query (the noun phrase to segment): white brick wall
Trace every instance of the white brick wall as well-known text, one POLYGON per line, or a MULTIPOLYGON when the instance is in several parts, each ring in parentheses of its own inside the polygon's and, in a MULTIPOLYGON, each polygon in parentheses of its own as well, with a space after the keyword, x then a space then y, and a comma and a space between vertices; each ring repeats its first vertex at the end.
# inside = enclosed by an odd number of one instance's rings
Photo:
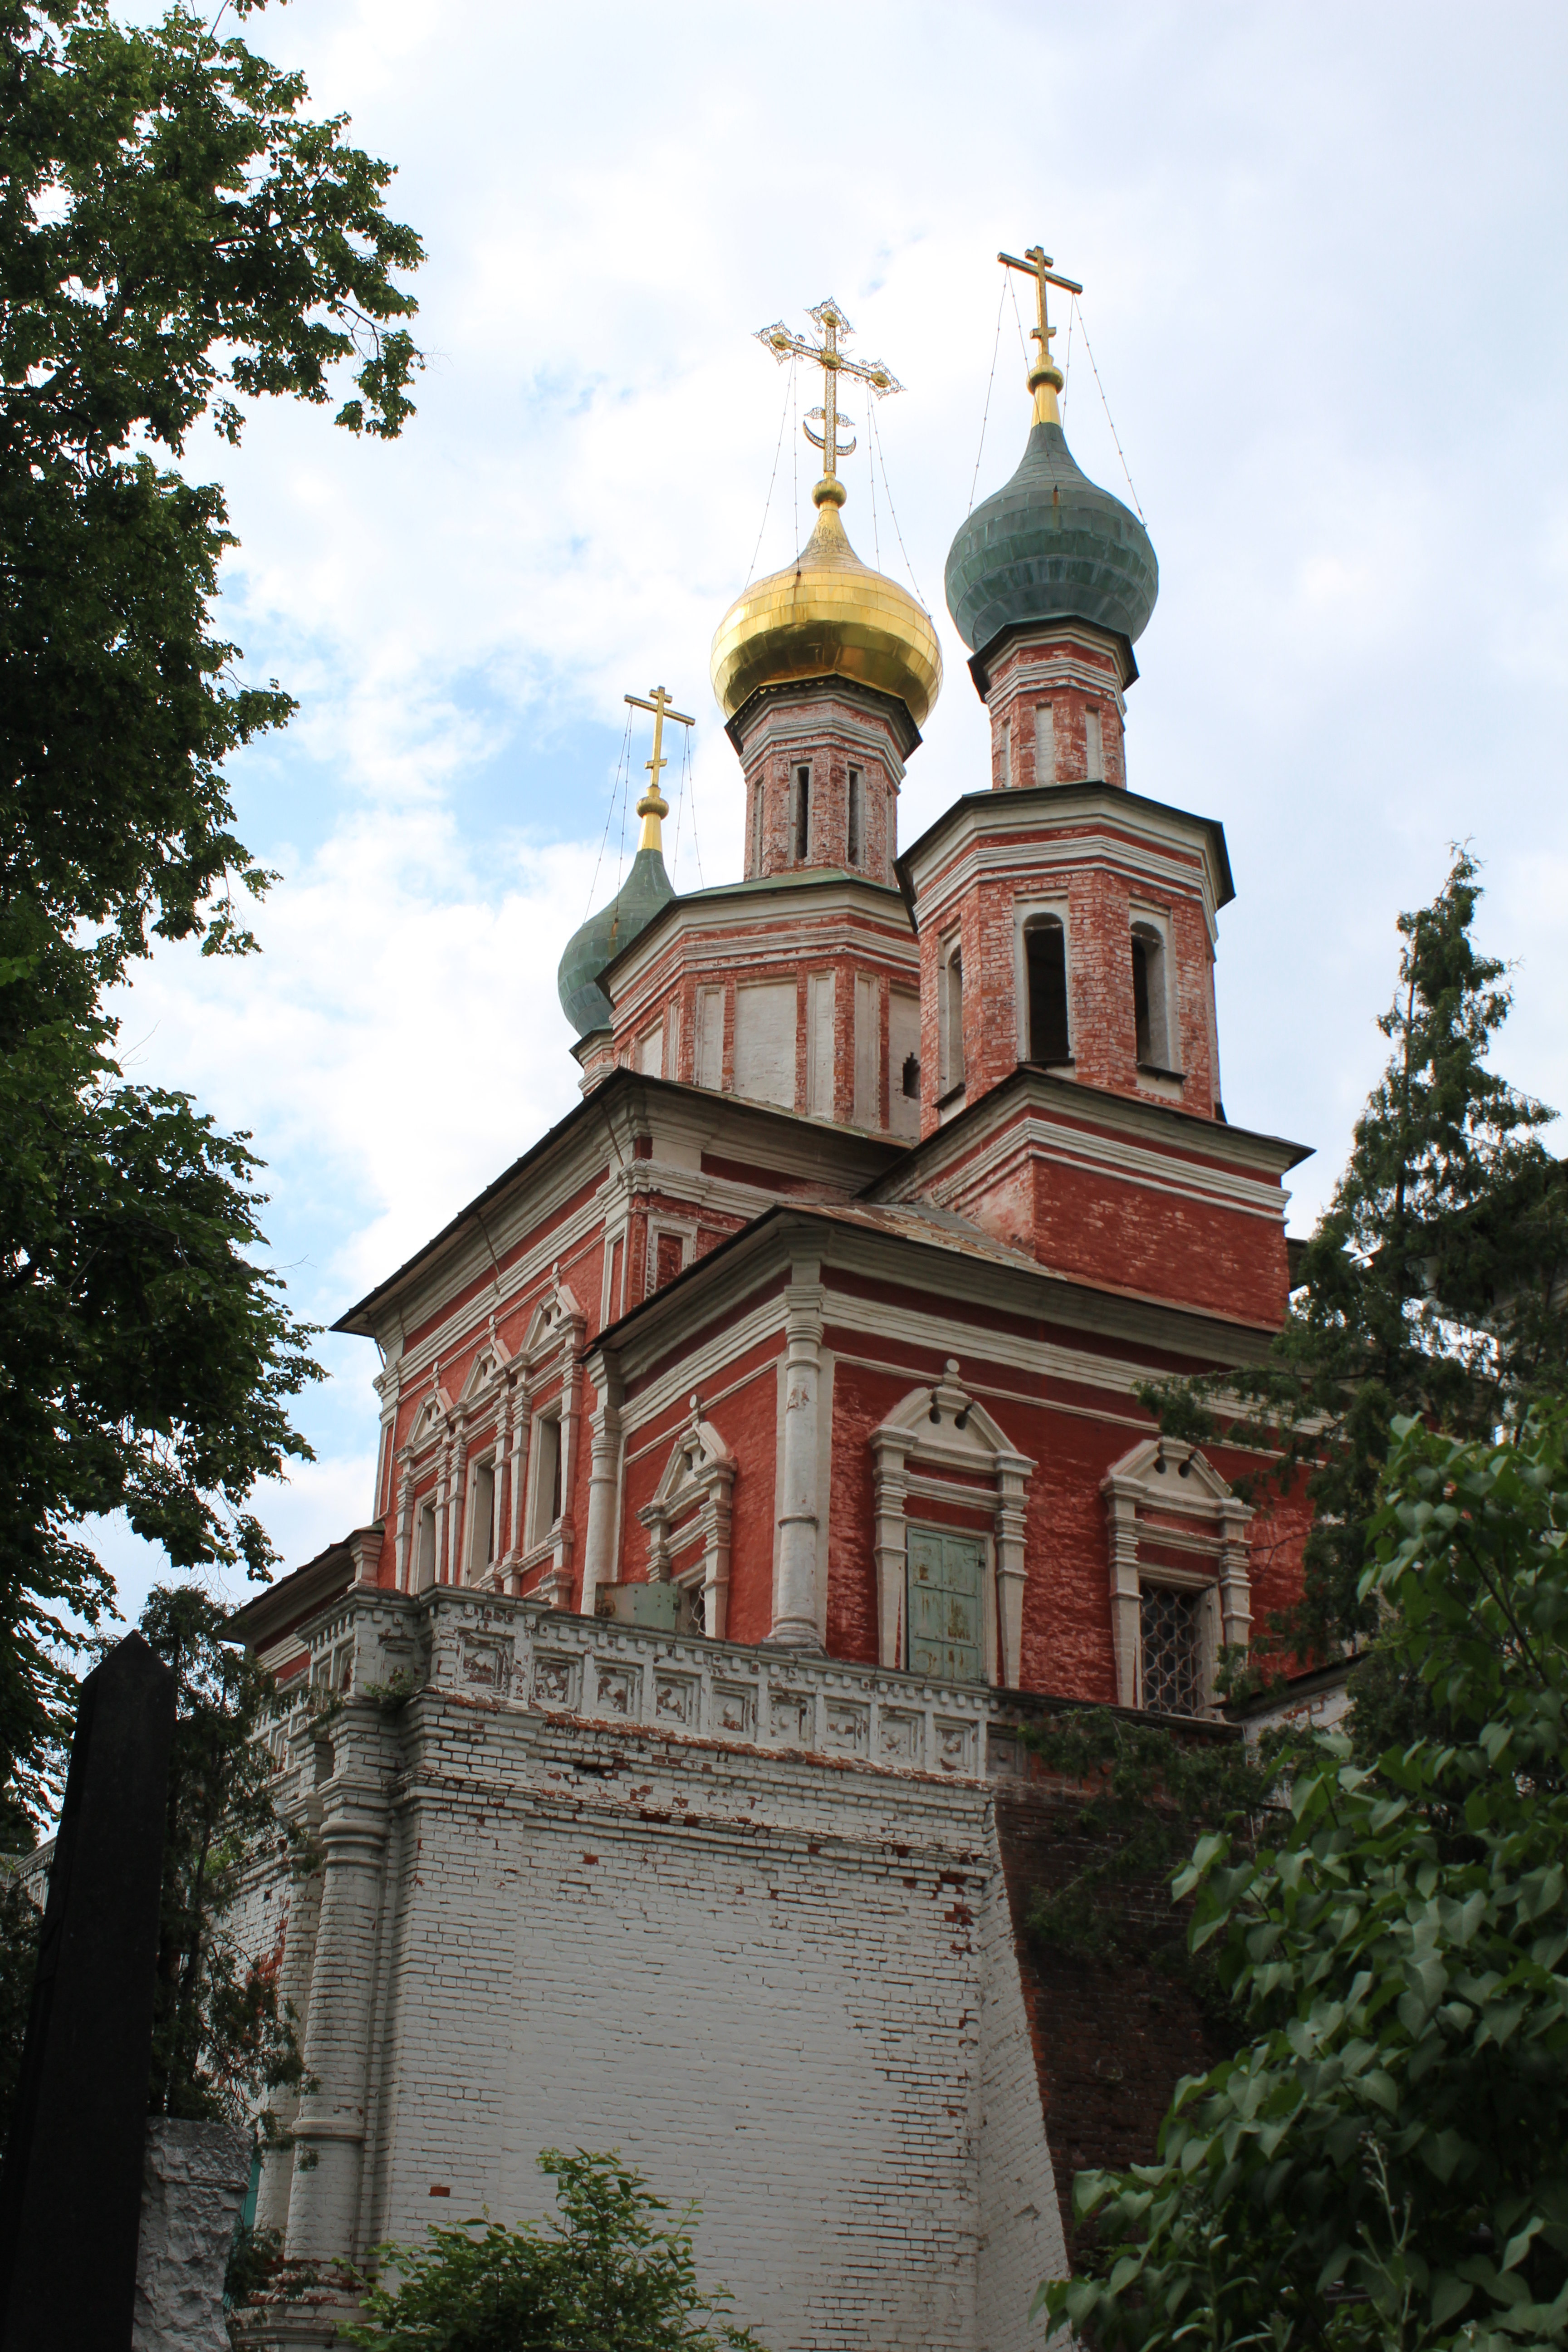
MULTIPOLYGON (((395 1715, 351 1704, 338 1734, 362 1759, 379 1742, 389 1826, 378 1955, 362 1987, 369 2092, 355 2252, 484 2210, 508 2221, 551 2210, 551 2188, 534 2163, 542 2147, 618 2147, 672 2203, 699 2200, 698 2263, 777 2352, 950 2347, 990 2352, 1042 2341, 1026 2313, 1039 2278, 1062 2267, 1060 2231, 987 1789, 972 1772, 948 1775, 769 1744, 775 1680, 823 1738, 830 1706, 865 1706, 868 1748, 881 1721, 925 1720, 925 1753, 956 1752, 954 1725, 983 1734, 985 1694, 935 1691, 915 1680, 695 1643, 443 1593, 433 1609, 367 1597, 321 1629, 338 1644, 353 1620, 357 1687, 386 1678, 387 1647, 416 1634, 420 1694, 395 1715), (534 1706, 535 1648, 556 1656, 579 1654, 578 1704, 595 1704, 598 1662, 647 1669, 637 1714, 653 1716, 655 1669, 757 1685, 751 1741, 534 1706)), ((293 2180, 290 2235, 304 2244, 317 2172, 293 2180)), ((333 2104, 329 2053, 321 2111, 333 2104)), ((335 1782, 317 1791, 330 1821, 335 1782)))

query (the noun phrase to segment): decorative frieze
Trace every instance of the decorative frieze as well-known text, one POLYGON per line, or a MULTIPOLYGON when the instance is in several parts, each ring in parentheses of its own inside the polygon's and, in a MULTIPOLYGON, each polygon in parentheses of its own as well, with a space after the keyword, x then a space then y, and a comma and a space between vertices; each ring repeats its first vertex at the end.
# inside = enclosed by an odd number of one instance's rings
POLYGON ((886 1768, 979 1778, 987 1771, 987 1732, 1005 1694, 773 1648, 670 1634, 466 1588, 437 1588, 416 1601, 387 1594, 354 1593, 311 1630, 312 1661, 325 1677, 350 1675, 354 1698, 426 1684, 456 1696, 511 1707, 637 1726, 646 1730, 886 1768))

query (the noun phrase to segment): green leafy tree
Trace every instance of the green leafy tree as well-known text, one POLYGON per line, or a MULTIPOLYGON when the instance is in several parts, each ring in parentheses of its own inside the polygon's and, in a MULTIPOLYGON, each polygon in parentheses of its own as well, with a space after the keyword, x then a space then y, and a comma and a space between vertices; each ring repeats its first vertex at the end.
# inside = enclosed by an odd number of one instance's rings
POLYGON ((189 1583, 153 1589, 140 1620, 141 1632, 176 1675, 176 1721, 171 1755, 149 2107, 153 2114, 250 2122, 259 2109, 263 2134, 269 2125, 268 2094, 300 2085, 303 2069, 292 2019, 279 2004, 274 1969, 239 1946, 227 1925, 247 1862, 280 1843, 294 1847, 300 1868, 313 1859, 277 1812, 274 1757, 263 1735, 277 1706, 271 1678, 247 1652, 224 1638, 227 1610, 189 1583))
POLYGON ((1377 1604, 1363 1589, 1367 1522, 1375 1507, 1394 1415, 1418 1415, 1458 1435, 1479 1436, 1520 1423, 1536 1400, 1568 1391, 1568 1183, 1541 1135, 1556 1113, 1513 1088, 1486 1059, 1511 1001, 1503 962, 1479 952, 1470 933, 1480 891, 1475 860, 1460 848, 1432 905, 1400 916, 1399 989, 1379 1024, 1394 1051, 1356 1126, 1349 1161, 1304 1252, 1299 1288, 1268 1361, 1254 1372, 1154 1386, 1145 1395, 1172 1433, 1261 1449, 1270 1466, 1241 1483, 1253 1493, 1272 1483, 1311 1502, 1301 1606, 1272 1632, 1275 1649, 1321 1653, 1374 1630, 1377 1604))
POLYGON ((231 751, 289 718, 289 697, 240 678, 239 651, 212 626, 220 562, 233 542, 221 489, 187 481, 176 464, 200 419, 237 441, 248 406, 268 395, 338 404, 336 421, 353 432, 394 436, 410 412, 412 300, 395 278, 421 260, 419 239, 384 208, 392 168, 347 143, 343 119, 309 120, 304 85, 180 6, 146 27, 117 24, 101 0, 0 0, 0 1108, 7 1146, 0 1163, 0 1770, 33 1808, 68 1719, 70 1643, 111 1601, 110 1585, 79 1533, 85 1517, 119 1508, 181 1569, 238 1563, 263 1578, 273 1555, 245 1497, 307 1447, 289 1424, 289 1401, 314 1374, 307 1339, 255 1260, 261 1202, 245 1139, 220 1136, 184 1096, 123 1085, 100 998, 158 939, 199 938, 205 954, 254 946, 238 909, 270 879, 237 839, 224 764, 231 751))
POLYGON ((1270 1752, 1258 1754, 1237 1738, 1194 1726, 1188 1734, 1096 1708, 1078 1710, 1021 1730, 1022 1742, 1038 1755, 1048 1775, 1080 1791, 1070 1843, 1059 1836, 1058 1851, 1080 1853, 1054 1886, 1036 1890, 1028 1911, 1028 1932, 1043 1945, 1102 1969, 1121 1960, 1145 1961, 1185 1981, 1206 2001, 1215 1993, 1211 1969, 1188 1952, 1183 1916, 1159 1897, 1199 1836, 1214 1830, 1247 1829, 1262 1816, 1274 1793, 1278 1772, 1270 1752))
POLYGON ((1093 2271, 1041 2291, 1047 2311, 1105 2347, 1331 2347, 1337 2352, 1497 2352, 1568 2345, 1568 1406, 1540 1407, 1510 1444, 1458 1439, 1398 1421, 1384 1503, 1369 1521, 1363 1596, 1386 1612, 1385 1646, 1426 1694, 1426 1728, 1366 1765, 1343 1736, 1319 1735, 1299 1759, 1279 1837, 1250 1854, 1219 1833, 1203 1839, 1174 1888, 1194 1901, 1194 1945, 1216 1947, 1218 1969, 1252 2037, 1233 2059, 1181 2087, 1152 2165, 1079 2179, 1076 2201, 1099 2231, 1093 2271))
POLYGON ((487 2220, 432 2228, 423 2246, 376 2248, 377 2273, 367 2284, 363 2325, 339 2325, 339 2333, 368 2352, 718 2352, 722 2347, 759 2347, 752 2330, 733 2326, 721 2315, 731 2299, 725 2291, 703 2292, 696 2279, 690 2228, 694 2207, 667 2224, 668 2208, 617 2156, 545 2150, 539 2166, 557 2182, 558 2215, 549 2222, 508 2228, 487 2220))

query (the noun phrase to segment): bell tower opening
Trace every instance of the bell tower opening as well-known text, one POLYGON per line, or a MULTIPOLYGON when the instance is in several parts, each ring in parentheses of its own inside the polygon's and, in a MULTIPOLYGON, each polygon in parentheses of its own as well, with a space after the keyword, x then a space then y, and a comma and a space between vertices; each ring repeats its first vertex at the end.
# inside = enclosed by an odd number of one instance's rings
POLYGON ((810 853, 811 827, 811 768, 804 764, 796 767, 795 776, 795 810, 794 839, 795 858, 800 864, 807 862, 810 853))
POLYGON ((1034 1064, 1060 1065, 1071 1060, 1068 1011, 1065 928, 1060 919, 1051 914, 1031 918, 1025 926, 1024 941, 1027 992, 1027 1059, 1034 1064))
POLYGON ((1170 1050, 1164 940, 1159 929, 1152 923, 1134 923, 1131 941, 1135 1029, 1135 1057, 1139 1066, 1165 1072, 1173 1066, 1170 1050))

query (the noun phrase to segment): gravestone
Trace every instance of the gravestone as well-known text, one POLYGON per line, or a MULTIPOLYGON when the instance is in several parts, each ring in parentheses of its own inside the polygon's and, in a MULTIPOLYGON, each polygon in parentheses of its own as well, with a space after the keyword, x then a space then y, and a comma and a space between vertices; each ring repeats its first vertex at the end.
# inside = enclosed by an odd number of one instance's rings
POLYGON ((132 2352, 230 2352, 222 2301, 226 2269, 251 2169, 251 2141, 249 2132, 226 2121, 174 2119, 159 2116, 148 2119, 132 2352))
POLYGON ((84 1682, 49 1880, 33 1997, 0 2189, 0 2352, 32 2352, 59 2344, 78 2352, 127 2352, 131 2342, 142 2183, 169 1756, 175 1715, 175 1677, 139 1633, 131 1633, 84 1682))

